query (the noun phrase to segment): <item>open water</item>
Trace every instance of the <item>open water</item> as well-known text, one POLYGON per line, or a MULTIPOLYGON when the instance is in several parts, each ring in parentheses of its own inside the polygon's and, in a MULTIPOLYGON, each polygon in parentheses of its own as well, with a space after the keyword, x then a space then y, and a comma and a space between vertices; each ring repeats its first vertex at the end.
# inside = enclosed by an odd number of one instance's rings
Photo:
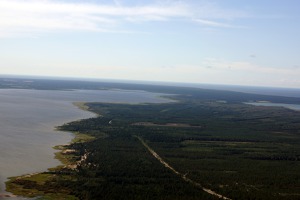
POLYGON ((74 106, 71 102, 100 102, 123 103, 162 103, 169 102, 169 99, 159 98, 159 94, 140 91, 108 90, 81 90, 69 91, 35 90, 7 89, 1 89, 0 92, 0 182, 0 194, 5 192, 5 182, 8 177, 40 172, 47 170, 48 168, 57 166, 61 163, 54 158, 55 150, 51 147, 61 144, 66 144, 70 142, 73 137, 71 133, 55 131, 55 127, 71 121, 86 118, 95 117, 93 113, 81 110, 74 106))

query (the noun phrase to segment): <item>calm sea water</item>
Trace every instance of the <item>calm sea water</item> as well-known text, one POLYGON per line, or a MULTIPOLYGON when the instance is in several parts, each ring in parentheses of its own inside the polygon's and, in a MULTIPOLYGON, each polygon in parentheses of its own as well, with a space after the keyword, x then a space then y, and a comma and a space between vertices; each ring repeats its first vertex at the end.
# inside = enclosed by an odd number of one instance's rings
POLYGON ((71 102, 83 102, 142 103, 146 102, 153 103, 162 103, 169 102, 169 99, 159 98, 159 94, 140 91, 108 90, 102 90, 98 91, 94 90, 58 91, 34 90, 4 89, 0 91, 0 159, 0 191, 2 194, 5 189, 4 184, 8 177, 44 171, 51 167, 59 165, 59 161, 54 159, 54 153, 53 146, 69 143, 73 137, 71 133, 59 132, 54 130, 55 126, 61 125, 64 123, 80 119, 94 117, 93 113, 81 110, 75 107, 71 102))

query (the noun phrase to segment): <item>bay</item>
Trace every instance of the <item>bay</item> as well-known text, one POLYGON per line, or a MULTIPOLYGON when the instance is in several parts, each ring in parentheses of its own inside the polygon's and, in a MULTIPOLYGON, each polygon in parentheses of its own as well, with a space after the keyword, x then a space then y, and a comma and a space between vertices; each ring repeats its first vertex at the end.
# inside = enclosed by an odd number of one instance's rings
POLYGON ((73 137, 71 133, 55 131, 55 127, 71 121, 86 118, 95 117, 93 113, 81 110, 74 106, 72 102, 98 102, 121 103, 166 103, 171 101, 165 98, 159 98, 162 94, 151 93, 142 91, 108 90, 79 90, 67 91, 8 89, 1 89, 0 92, 0 182, 0 192, 4 195, 5 183, 8 177, 40 172, 47 170, 48 168, 57 166, 61 163, 54 158, 55 149, 51 148, 57 145, 69 143, 73 137))

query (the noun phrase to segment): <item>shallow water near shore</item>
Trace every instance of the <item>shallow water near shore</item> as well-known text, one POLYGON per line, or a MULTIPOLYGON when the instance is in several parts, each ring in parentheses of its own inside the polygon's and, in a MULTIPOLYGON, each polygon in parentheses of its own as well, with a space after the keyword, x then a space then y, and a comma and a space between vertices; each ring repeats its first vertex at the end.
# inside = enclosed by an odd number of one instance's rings
POLYGON ((81 110, 74 106, 72 102, 99 102, 122 103, 166 103, 171 101, 167 99, 158 97, 160 94, 138 91, 110 90, 83 90, 65 91, 35 90, 1 89, 0 92, 0 156, 0 193, 5 193, 5 182, 8 177, 45 171, 50 167, 54 167, 60 164, 59 160, 54 159, 54 154, 55 150, 51 147, 61 144, 66 144, 70 142, 74 136, 70 133, 55 131, 55 127, 71 121, 86 118, 95 117, 93 113, 81 110))

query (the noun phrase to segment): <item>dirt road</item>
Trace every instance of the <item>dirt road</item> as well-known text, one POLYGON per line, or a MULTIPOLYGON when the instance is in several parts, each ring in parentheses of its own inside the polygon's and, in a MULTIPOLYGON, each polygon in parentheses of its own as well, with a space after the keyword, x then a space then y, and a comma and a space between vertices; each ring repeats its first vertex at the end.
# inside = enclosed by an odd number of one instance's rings
POLYGON ((159 156, 153 149, 149 147, 141 137, 137 136, 135 136, 143 145, 157 160, 167 168, 171 170, 174 173, 182 178, 183 180, 196 186, 204 191, 209 194, 217 197, 221 199, 227 200, 231 200, 231 199, 215 192, 209 189, 202 186, 201 184, 194 181, 189 178, 186 177, 186 175, 181 173, 176 170, 159 156))

